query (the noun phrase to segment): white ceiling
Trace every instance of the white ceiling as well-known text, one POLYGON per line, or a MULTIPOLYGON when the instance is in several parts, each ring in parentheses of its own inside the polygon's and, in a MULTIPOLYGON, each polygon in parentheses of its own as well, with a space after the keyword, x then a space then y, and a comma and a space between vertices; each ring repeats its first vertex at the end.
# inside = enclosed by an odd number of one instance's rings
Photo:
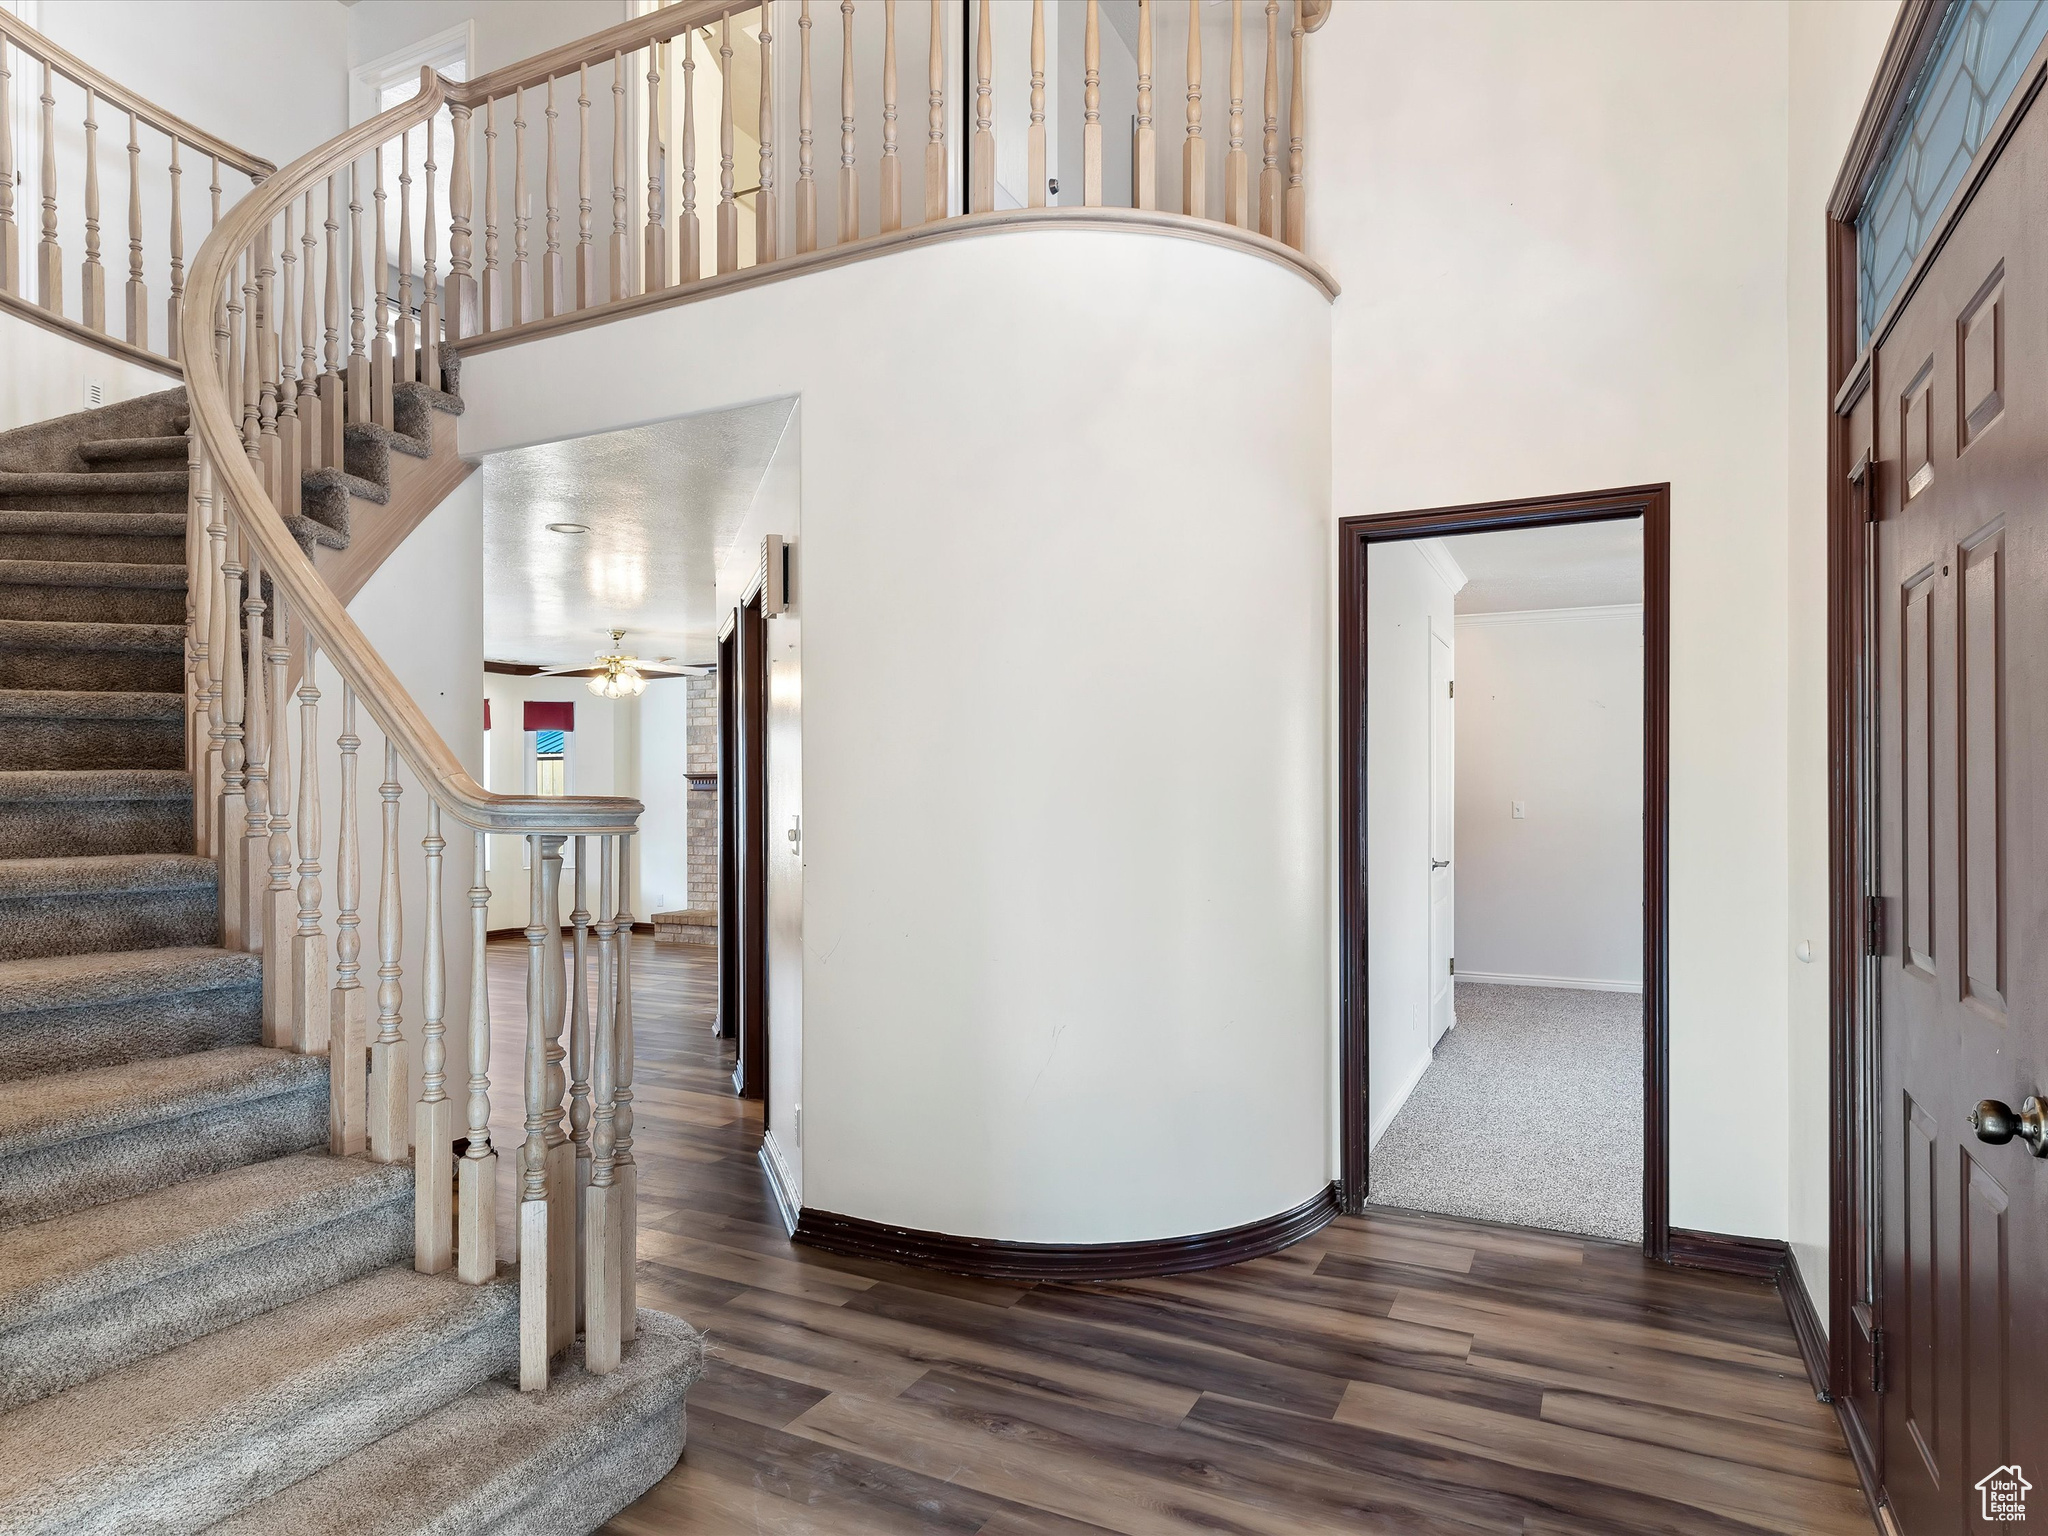
POLYGON ((489 660, 558 665, 586 664, 607 645, 609 629, 624 628, 626 651, 647 659, 705 662, 715 655, 715 578, 719 558, 738 533, 795 406, 786 399, 484 456, 480 472, 484 487, 485 653, 489 660), (548 522, 586 522, 592 532, 571 536, 548 530, 548 522))
POLYGON ((1642 532, 1640 518, 1481 533, 1447 538, 1441 542, 1469 579, 1454 602, 1457 613, 1486 613, 1634 603, 1642 601, 1642 532))

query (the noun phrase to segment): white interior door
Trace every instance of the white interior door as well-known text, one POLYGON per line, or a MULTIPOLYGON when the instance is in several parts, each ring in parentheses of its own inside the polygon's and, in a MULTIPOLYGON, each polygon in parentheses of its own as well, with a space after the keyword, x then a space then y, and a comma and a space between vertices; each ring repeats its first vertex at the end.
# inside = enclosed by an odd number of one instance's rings
POLYGON ((1452 641, 1431 623, 1429 641, 1430 732, 1429 891, 1430 915, 1430 1039, 1432 1047, 1455 1022, 1453 967, 1454 931, 1455 751, 1453 653, 1452 641))

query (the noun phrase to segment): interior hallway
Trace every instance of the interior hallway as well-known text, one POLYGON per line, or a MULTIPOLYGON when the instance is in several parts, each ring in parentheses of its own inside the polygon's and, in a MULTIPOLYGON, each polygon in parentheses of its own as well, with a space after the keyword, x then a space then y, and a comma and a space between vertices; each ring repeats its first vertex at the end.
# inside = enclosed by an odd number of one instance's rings
MULTIPOLYGON (((1871 1525, 1831 1411, 1812 1398, 1778 1295, 1763 1283, 1651 1266, 1630 1248, 1446 1220, 1380 1213, 1341 1221, 1277 1256, 1201 1275, 1097 1285, 991 1283, 819 1253, 788 1242, 758 1161, 760 1112, 730 1094, 731 1046, 712 1037, 713 951, 635 939, 636 1155, 640 1163, 640 1303, 677 1312, 708 1334, 712 1361, 690 1398, 686 1457, 664 1482, 605 1529, 615 1536, 750 1533, 832 1536, 1221 1531, 1287 1536, 1309 1531, 1441 1533, 1774 1531, 1793 1536, 1866 1535, 1871 1525)), ((515 941, 491 947, 496 1134, 515 1143, 524 1004, 524 946, 515 941)))

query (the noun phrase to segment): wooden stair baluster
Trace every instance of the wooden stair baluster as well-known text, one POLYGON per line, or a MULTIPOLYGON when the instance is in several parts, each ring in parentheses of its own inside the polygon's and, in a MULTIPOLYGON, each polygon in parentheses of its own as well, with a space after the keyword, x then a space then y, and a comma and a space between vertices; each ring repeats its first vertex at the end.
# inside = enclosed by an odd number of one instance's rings
POLYGON ((683 106, 680 148, 682 167, 680 182, 681 207, 678 224, 678 279, 685 285, 702 277, 702 251, 700 222, 697 211, 697 150, 694 90, 694 38, 696 30, 693 26, 684 33, 684 54, 681 66, 683 106))
POLYGON ((496 1152, 489 1132, 491 1039, 487 952, 489 892, 487 869, 487 833, 474 833, 473 880, 471 888, 469 1049, 466 1148, 457 1173, 457 1278, 470 1284, 488 1284, 496 1275, 496 1152))
POLYGON ((143 235, 140 151, 137 115, 132 111, 128 111, 129 132, 127 150, 129 181, 129 271, 125 291, 125 338, 131 344, 147 350, 149 343, 149 325, 146 288, 143 275, 143 235))
POLYGON ((339 467, 343 461, 346 378, 342 370, 341 338, 342 326, 340 232, 337 177, 331 174, 327 180, 324 231, 324 327, 323 369, 320 381, 321 408, 321 444, 317 462, 324 467, 339 467))
POLYGON ((628 226, 626 93, 624 55, 615 51, 613 63, 613 158, 612 165, 613 231, 609 253, 611 297, 615 302, 631 294, 628 226))
MULTIPOLYGON (((414 294, 411 192, 412 184, 410 145, 412 134, 410 130, 400 136, 398 255, 398 272, 393 331, 393 384, 417 382, 417 350, 419 343, 413 304, 414 294)), ((380 418, 381 425, 393 427, 394 419, 380 418)))
POLYGON ((1100 106, 1100 29, 1098 0, 1087 0, 1084 47, 1083 205, 1093 207, 1102 205, 1102 130, 1100 106))
POLYGON ((51 65, 45 60, 42 72, 41 115, 41 237, 38 247, 38 303, 49 312, 61 315, 63 310, 62 254, 57 240, 56 155, 55 101, 51 65))
POLYGON ((1136 113, 1133 136, 1133 182, 1132 207, 1152 211, 1157 205, 1156 178, 1157 160, 1153 105, 1153 19, 1150 0, 1138 0, 1138 35, 1136 61, 1136 113))
POLYGON ((276 480, 275 505, 281 514, 296 515, 302 510, 302 431, 298 409, 299 384, 297 351, 292 344, 299 301, 296 296, 298 256, 293 233, 294 206, 287 202, 282 215, 281 269, 277 285, 276 342, 276 480))
POLYGON ((330 1048, 328 989, 328 948, 321 922, 322 887, 318 704, 322 696, 315 679, 316 642, 310 628, 303 633, 302 677, 297 694, 300 708, 300 770, 297 817, 297 908, 293 947, 293 1049, 305 1055, 328 1055, 330 1048))
POLYGON ((928 138, 925 157, 924 223, 945 219, 948 209, 948 182, 946 132, 945 69, 945 20, 942 0, 931 0, 928 58, 928 138))
POLYGON ((591 1082, 592 1111, 590 1184, 585 1191, 584 1240, 585 1366, 596 1375, 615 1371, 620 1363, 621 1323, 617 1312, 621 1289, 616 1271, 620 1249, 617 1237, 618 1213, 614 1187, 615 1131, 616 920, 614 902, 614 837, 600 838, 599 914, 595 929, 598 957, 591 1082))
POLYGON ((1206 146, 1203 137, 1202 108, 1202 60, 1199 0, 1188 0, 1187 84, 1187 124, 1183 150, 1183 210, 1189 217, 1206 218, 1206 146))
POLYGON ((578 113, 579 122, 578 199, 578 236, 573 275, 573 309, 580 310, 590 307, 595 301, 594 239, 590 147, 590 110, 592 103, 589 96, 588 67, 587 62, 579 67, 578 113))
POLYGON ((535 317, 528 257, 528 233, 530 221, 530 201, 527 183, 523 86, 514 93, 513 259, 511 266, 510 325, 518 326, 535 317))
POLYGON ((802 0, 799 22, 798 173, 795 243, 798 254, 816 250, 817 196, 813 165, 812 21, 809 8, 811 0, 802 0))
POLYGON ((346 374, 346 421, 367 422, 373 418, 371 380, 372 367, 365 349, 367 331, 363 213, 360 164, 350 165, 350 275, 351 307, 349 364, 346 374))
POLYGON ((318 246, 313 193, 310 189, 304 194, 301 244, 301 302, 299 332, 299 381, 297 407, 300 425, 299 454, 304 469, 321 468, 322 427, 318 377, 319 349, 319 292, 315 277, 318 246))
MULTIPOLYGON (((210 561, 213 500, 210 464, 196 434, 191 438, 188 462, 191 514, 186 548, 188 601, 187 637, 193 677, 192 716, 188 724, 186 759, 193 774, 193 853, 217 858, 212 839, 211 801, 217 785, 217 768, 211 724, 218 718, 214 702, 217 685, 210 646, 217 565, 210 561)), ((0 67, 4 67, 4 48, 0 48, 0 67)))
POLYGON ((879 228, 882 233, 890 233, 902 228, 902 168, 898 142, 898 87, 896 9, 897 0, 884 0, 883 113, 881 161, 879 173, 879 228))
POLYGON ((1278 239, 1281 229, 1281 181, 1279 168, 1278 135, 1279 92, 1277 25, 1280 0, 1265 0, 1266 38, 1262 163, 1258 186, 1258 229, 1261 234, 1278 239))
POLYGON ((544 903, 544 835, 531 834, 525 839, 529 866, 529 922, 523 933, 527 944, 527 1027, 524 1058, 525 1137, 519 1157, 518 1257, 520 1292, 520 1384, 523 1391, 543 1391, 547 1385, 551 1353, 549 1303, 549 1215, 545 1096, 548 1068, 546 1044, 547 987, 544 973, 547 912, 544 903))
POLYGON ((772 7, 763 4, 759 31, 761 84, 759 95, 759 173, 755 209, 755 265, 775 261, 779 254, 779 202, 774 169, 774 111, 772 35, 768 26, 772 7))
POLYGON ((555 104, 555 77, 547 79, 544 113, 546 123, 544 184, 545 234, 541 273, 542 316, 552 317, 561 312, 565 296, 564 263, 560 245, 560 201, 558 135, 558 111, 555 104))
POLYGON ((474 174, 471 155, 472 108, 464 103, 451 103, 452 162, 449 183, 449 269, 446 281, 443 315, 449 342, 458 342, 479 333, 479 288, 473 273, 473 248, 474 174))
MULTIPOLYGON (((182 208, 182 172, 179 140, 172 136, 169 175, 169 291, 167 301, 167 343, 165 355, 174 361, 180 358, 182 315, 185 271, 182 208)), ((5 115, 4 100, 0 100, 0 117, 5 115)), ((0 263, 5 261, 5 254, 0 252, 0 263)), ((10 230, 6 243, 12 243, 10 230)), ((0 90, 0 98, 4 98, 4 90, 0 90)))
POLYGON ((970 213, 991 212, 994 206, 995 144, 993 128, 993 42, 988 0, 980 0, 977 27, 975 111, 975 129, 970 145, 970 213))
POLYGON ((401 1161, 407 1156, 410 1129, 406 1109, 408 1069, 402 1031, 402 905, 399 859, 400 786, 396 744, 385 739, 384 778, 378 790, 381 802, 380 879, 377 919, 378 946, 377 1034, 369 1049, 368 1150, 371 1159, 387 1163, 401 1161))
POLYGON ((1288 166, 1283 205, 1283 238, 1285 243, 1296 250, 1305 250, 1305 105, 1303 0, 1296 0, 1292 41, 1290 93, 1288 166))
POLYGON ((841 153, 838 189, 839 203, 839 243, 848 243, 860 239, 862 225, 856 147, 854 55, 853 41, 854 0, 841 0, 842 28, 841 115, 841 153))
POLYGON ((292 782, 289 745, 291 696, 287 671, 291 660, 289 610, 282 591, 274 582, 269 645, 266 650, 267 680, 270 814, 266 831, 268 866, 262 913, 264 925, 263 1006, 276 1046, 296 1050, 299 1032, 294 1012, 297 908, 292 886, 292 782))
POLYGON ((667 288, 666 214, 663 200, 664 184, 664 149, 661 131, 661 61, 658 46, 650 44, 648 48, 648 137, 646 146, 647 190, 646 216, 643 235, 643 269, 644 291, 652 292, 667 288))
POLYGON ((441 290, 438 275, 438 255, 436 201, 438 165, 435 158, 433 125, 431 119, 424 127, 424 195, 422 232, 422 278, 417 381, 437 391, 441 388, 440 357, 442 342, 441 290))
MULTIPOLYGON (((0 42, 0 290, 12 294, 20 293, 19 251, 16 218, 16 179, 13 123, 12 71, 9 65, 10 49, 0 42)), ((176 143, 173 139, 173 164, 175 168, 176 143)), ((175 322, 173 329, 175 349, 175 322)))
MULTIPOLYGON (((730 16, 720 19, 720 192, 716 215, 717 268, 720 274, 738 270, 738 219, 735 192, 734 106, 732 96, 734 52, 730 42, 730 16)), ((800 202, 799 211, 800 232, 802 215, 800 202)))
POLYGON ((499 213, 497 147, 498 134, 495 125, 495 101, 485 101, 484 228, 484 267, 479 296, 479 325, 485 333, 505 326, 504 296, 499 258, 499 213))
POLYGON ((390 321, 388 287, 388 251, 386 221, 386 194, 383 171, 384 147, 380 146, 375 150, 374 223, 374 300, 370 374, 371 410, 369 419, 389 429, 393 421, 393 336, 390 321))
MULTIPOLYGON (((230 876, 242 886, 240 902, 245 918, 243 949, 263 954, 268 933, 266 898, 269 860, 269 724, 264 636, 268 605, 263 594, 262 564, 254 548, 249 549, 242 607, 245 643, 244 682, 245 821, 242 843, 231 863, 230 876)), ((266 1011, 263 1021, 263 1044, 274 1047, 282 1043, 273 1012, 266 1011)))
POLYGON ((562 1040, 567 1001, 561 903, 562 847, 567 838, 559 836, 544 839, 544 959, 546 983, 544 1112, 549 1216, 548 1342, 551 1355, 567 1351, 575 1337, 576 1264, 575 1151, 566 1131, 567 1052, 562 1040))
POLYGON ((81 270, 81 323, 89 329, 105 333, 107 326, 104 268, 101 263, 100 189, 97 152, 96 92, 88 85, 85 89, 86 112, 84 122, 84 258, 81 270))
POLYGON ((1027 141, 1027 207, 1046 206, 1047 196, 1044 0, 1032 0, 1031 71, 1027 141))
POLYGON ((414 1180, 414 1269, 422 1274, 439 1274, 453 1264, 453 1106, 445 1091, 446 1051, 444 1012, 446 988, 441 892, 445 841, 441 834, 441 806, 430 794, 426 806, 426 830, 422 844, 425 866, 421 990, 422 1005, 421 1094, 415 1109, 413 1132, 414 1180))
POLYGON ((339 830, 337 838, 335 984, 329 996, 330 1058, 330 1152, 337 1156, 361 1155, 367 1148, 367 1012, 364 991, 360 983, 360 925, 361 855, 358 800, 358 753, 362 742, 356 731, 356 697, 353 685, 343 682, 342 728, 337 740, 339 756, 339 830))
POLYGON ((1242 0, 1231 0, 1231 23, 1229 141, 1224 170, 1224 221, 1237 228, 1249 228, 1249 194, 1248 165, 1244 143, 1244 68, 1242 25, 1242 0))
POLYGON ((578 1243, 575 1273, 577 1327, 584 1326, 584 1296, 583 1231, 585 1196, 591 1174, 591 1018, 588 995, 589 946, 591 914, 586 905, 586 836, 575 837, 574 905, 570 915, 572 938, 569 968, 569 1079, 568 1124, 574 1159, 575 1220, 578 1243))
POLYGON ((258 454, 264 486, 274 505, 282 501, 278 419, 277 272, 271 225, 267 223, 260 229, 257 245, 257 280, 254 306, 250 313, 251 343, 247 356, 255 374, 259 437, 258 454))
POLYGON ((632 1002, 632 834, 621 834, 617 839, 619 850, 619 895, 616 925, 618 954, 612 1052, 614 1065, 614 1189, 612 1204, 619 1251, 616 1262, 620 1291, 618 1315, 620 1342, 631 1343, 636 1334, 637 1167, 632 1154, 633 1134, 632 1086, 634 1057, 632 1002))
POLYGON ((220 808, 215 819, 221 868, 218 883, 223 948, 244 951, 248 944, 243 882, 238 878, 247 815, 243 713, 245 702, 243 650, 239 625, 243 575, 239 535, 230 524, 224 527, 221 549, 222 588, 214 619, 212 650, 222 661, 220 808))

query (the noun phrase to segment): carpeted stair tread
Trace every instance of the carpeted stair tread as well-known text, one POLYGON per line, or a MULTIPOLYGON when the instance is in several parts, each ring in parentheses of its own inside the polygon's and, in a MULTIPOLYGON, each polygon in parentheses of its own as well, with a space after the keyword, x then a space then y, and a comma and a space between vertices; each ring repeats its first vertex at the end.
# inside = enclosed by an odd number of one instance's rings
POLYGON ((184 700, 180 692, 92 691, 0 687, 0 728, 8 737, 10 762, 21 768, 72 769, 135 766, 173 767, 183 764, 185 752, 184 700))
POLYGON ((183 512, 96 512, 69 510, 0 510, 0 557, 35 561, 140 563, 161 564, 184 570, 187 517, 183 512))
POLYGON ((684 1394, 702 1371, 703 1339, 690 1325, 666 1313, 640 1309, 636 1337, 616 1371, 600 1377, 582 1370, 579 1346, 542 1395, 523 1394, 508 1382, 494 1380, 215 1527, 212 1536, 562 1536, 596 1530, 673 1466, 684 1444, 684 1394))
POLYGON ((0 584, 136 588, 184 591, 187 569, 182 565, 101 561, 55 561, 0 558, 0 584))
POLYGON ((0 650, 130 651, 153 653, 182 653, 186 634, 181 625, 78 622, 0 619, 0 650))
POLYGON ((190 775, 181 769, 39 769, 0 771, 0 861, 35 856, 70 857, 143 853, 177 853, 192 846, 192 787, 190 775))
POLYGON ((216 888, 217 866, 213 859, 202 855, 159 853, 11 859, 0 860, 0 902, 34 897, 116 895, 145 897, 169 892, 216 888))
POLYGON ((126 691, 141 688, 179 689, 183 684, 185 633, 182 624, 91 622, 65 620, 0 618, 0 685, 31 689, 49 686, 81 689, 106 688, 126 691))
POLYGON ((209 990, 261 982, 261 956, 224 948, 193 946, 125 952, 104 952, 0 961, 0 1015, 51 1008, 133 1001, 185 990, 209 990))
POLYGON ((242 1046, 166 1059, 83 1070, 0 1084, 0 1156, 13 1156, 70 1141, 182 1118, 201 1111, 282 1095, 315 1084, 326 1089, 327 1059, 256 1046, 242 1046))
POLYGON ((156 463, 167 460, 185 461, 189 453, 189 440, 182 435, 103 439, 82 444, 77 451, 80 458, 89 465, 103 464, 156 463))
POLYGON ((0 961, 0 1081, 257 1044, 261 1037, 261 957, 223 948, 194 946, 119 952, 99 952, 0 961))
POLYGON ((178 692, 140 691, 99 691, 0 689, 0 719, 179 721, 183 718, 184 700, 178 692))
POLYGON ((0 804, 15 802, 40 803, 80 801, 145 801, 166 800, 189 801, 192 792, 191 775, 183 770, 159 769, 102 769, 94 770, 30 770, 0 771, 0 804))
POLYGON ((11 1536, 168 1535, 204 1530, 453 1400, 517 1362, 516 1285, 502 1281, 477 1287, 392 1266, 288 1304, 9 1412, 4 1425, 9 1454, 0 1460, 0 1528, 11 1536))

